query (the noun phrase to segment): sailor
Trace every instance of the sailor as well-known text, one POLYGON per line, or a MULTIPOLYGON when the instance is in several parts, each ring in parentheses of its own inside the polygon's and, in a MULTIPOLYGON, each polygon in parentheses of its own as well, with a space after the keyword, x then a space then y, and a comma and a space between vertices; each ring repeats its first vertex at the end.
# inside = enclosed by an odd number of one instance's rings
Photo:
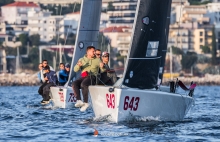
MULTIPOLYGON (((39 87, 38 92, 40 95, 43 95, 43 88, 47 85, 47 81, 46 77, 45 70, 44 70, 47 65, 48 67, 48 61, 47 60, 43 60, 42 65, 42 70, 40 71, 40 75, 41 79, 40 79, 43 84, 39 87)), ((50 65, 49 67, 52 72, 53 69, 50 65)), ((43 101, 42 99, 41 103, 43 101)))
POLYGON ((56 86, 57 80, 57 76, 55 71, 50 70, 50 67, 49 66, 45 66, 44 70, 46 75, 45 80, 46 80, 46 84, 43 88, 43 92, 42 97, 43 95, 43 101, 42 99, 41 104, 48 104, 50 100, 50 96, 49 95, 50 91, 50 87, 52 86, 56 86))
POLYGON ((50 68, 50 70, 54 71, 54 69, 50 66, 48 64, 48 61, 47 60, 43 60, 42 65, 43 69, 41 71, 41 79, 43 83, 45 82, 44 77, 45 79, 45 74, 43 70, 44 70, 44 67, 48 65, 49 66, 50 68))
POLYGON ((101 58, 101 50, 99 49, 95 49, 95 55, 97 58, 101 58))
POLYGON ((60 86, 64 86, 67 81, 68 77, 68 75, 65 69, 65 67, 64 63, 60 63, 60 69, 58 77, 59 77, 59 84, 60 86))
POLYGON ((67 75, 66 80, 68 81, 70 70, 70 65, 71 64, 67 63, 65 65, 65 70, 67 75))
POLYGON ((104 68, 105 66, 106 71, 102 73, 101 74, 100 80, 102 80, 98 83, 100 84, 105 85, 113 85, 117 80, 117 76, 114 70, 112 68, 111 70, 108 64, 109 62, 109 53, 105 51, 105 52, 102 53, 102 61, 104 64, 104 68))
POLYGON ((88 86, 96 83, 96 76, 100 68, 101 72, 105 71, 104 66, 100 59, 95 56, 95 47, 91 46, 88 46, 87 48, 86 55, 78 60, 78 62, 74 67, 74 71, 76 72, 81 71, 81 77, 73 82, 73 90, 75 95, 77 99, 77 101, 75 105, 75 107, 81 107, 80 111, 84 111, 89 107, 88 100, 88 86), (80 88, 82 91, 84 101, 82 103, 80 93, 80 88))

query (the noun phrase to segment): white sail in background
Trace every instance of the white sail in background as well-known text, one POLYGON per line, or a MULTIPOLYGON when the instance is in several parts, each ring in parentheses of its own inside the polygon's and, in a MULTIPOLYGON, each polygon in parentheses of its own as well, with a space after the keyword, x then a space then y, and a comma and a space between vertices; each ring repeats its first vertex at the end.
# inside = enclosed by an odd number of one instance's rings
POLYGON ((71 78, 75 77, 77 78, 79 74, 74 73, 73 68, 76 64, 79 58, 83 57, 84 56, 86 52, 86 48, 89 46, 93 46, 97 48, 98 44, 99 29, 100 23, 101 8, 102 4, 102 0, 82 0, 81 7, 80 16, 80 20, 78 26, 77 34, 74 51, 73 57, 71 65, 71 70, 69 79, 67 83, 68 84, 71 78))

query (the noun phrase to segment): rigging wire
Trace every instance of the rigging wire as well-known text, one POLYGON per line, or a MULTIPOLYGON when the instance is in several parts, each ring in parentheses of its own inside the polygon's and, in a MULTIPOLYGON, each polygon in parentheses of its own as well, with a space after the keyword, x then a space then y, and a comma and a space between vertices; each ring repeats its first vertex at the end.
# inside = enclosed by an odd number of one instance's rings
MULTIPOLYGON (((66 45, 67 40, 68 38, 70 26, 73 24, 73 19, 72 21, 68 28, 67 33, 65 37, 64 45, 66 45)), ((76 3, 77 2, 74 3, 73 12, 75 11, 76 3)), ((65 54, 64 55, 63 53, 65 62, 67 62, 67 60, 65 54)), ((64 49, 62 49, 62 52, 64 52, 64 49)))
MULTIPOLYGON (((59 43, 59 35, 60 25, 60 21, 58 25, 58 29, 57 42, 57 47, 59 43)), ((58 50, 57 49, 59 48, 56 48, 56 51, 55 60, 57 63, 58 50)), ((61 17, 62 10, 62 6, 61 4, 60 14, 59 14, 61 17)))

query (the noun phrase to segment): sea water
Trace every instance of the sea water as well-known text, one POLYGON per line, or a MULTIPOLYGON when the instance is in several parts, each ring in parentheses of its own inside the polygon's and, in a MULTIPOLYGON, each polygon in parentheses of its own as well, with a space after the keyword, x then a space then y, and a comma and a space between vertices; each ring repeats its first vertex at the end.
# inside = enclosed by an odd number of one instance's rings
POLYGON ((82 112, 77 108, 69 108, 67 109, 55 108, 51 105, 41 106, 40 101, 42 100, 41 96, 37 94, 38 87, 0 87, 0 141, 84 141, 143 141, 188 141, 220 141, 220 86, 198 86, 194 92, 195 103, 191 110, 188 113, 184 120, 180 122, 163 122, 156 118, 143 121, 125 122, 117 124, 108 122, 105 118, 101 119, 94 119, 94 114, 91 108, 86 112, 82 112), (96 135, 94 135, 94 130, 97 130, 96 135))

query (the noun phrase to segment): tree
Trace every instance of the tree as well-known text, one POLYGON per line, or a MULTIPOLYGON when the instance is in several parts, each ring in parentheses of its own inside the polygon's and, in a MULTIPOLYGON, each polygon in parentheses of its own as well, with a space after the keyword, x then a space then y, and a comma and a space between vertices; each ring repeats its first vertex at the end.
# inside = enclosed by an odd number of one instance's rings
POLYGON ((40 35, 38 34, 33 34, 35 35, 31 35, 29 38, 31 45, 32 46, 39 46, 40 44, 40 35))
POLYGON ((113 6, 112 2, 108 2, 107 10, 114 10, 114 6, 113 6))
MULTIPOLYGON (((172 47, 172 53, 178 55, 182 55, 184 53, 180 48, 172 46, 171 49, 172 47)), ((170 48, 167 50, 170 51, 170 48)))
POLYGON ((28 39, 28 35, 23 33, 24 34, 20 34, 19 37, 20 42, 21 40, 22 46, 26 46, 27 44, 28 39))
POLYGON ((212 64, 215 65, 216 63, 216 38, 215 33, 215 29, 213 26, 212 33, 212 53, 211 51, 212 55, 212 64))
POLYGON ((98 48, 102 51, 107 51, 108 49, 109 43, 109 39, 105 36, 104 35, 104 34, 100 32, 99 35, 98 43, 99 41, 98 48))
POLYGON ((5 4, 13 3, 15 1, 13 0, 0 0, 0 6, 7 5, 5 4))
POLYGON ((75 4, 70 4, 67 6, 63 7, 60 5, 57 6, 47 5, 46 6, 42 4, 40 4, 40 7, 45 10, 48 10, 52 12, 52 15, 64 15, 70 13, 77 11, 79 11, 81 6, 81 4, 79 3, 73 3, 75 4), (61 11, 61 14, 60 13, 61 11))
POLYGON ((182 61, 181 59, 182 68, 186 70, 190 69, 197 61, 198 58, 196 53, 194 52, 187 52, 187 53, 182 55, 182 61))
POLYGON ((191 6, 192 5, 202 5, 212 2, 209 0, 204 1, 200 0, 188 0, 191 6))
POLYGON ((211 51, 209 47, 207 46, 202 46, 201 48, 203 53, 210 53, 211 51))

